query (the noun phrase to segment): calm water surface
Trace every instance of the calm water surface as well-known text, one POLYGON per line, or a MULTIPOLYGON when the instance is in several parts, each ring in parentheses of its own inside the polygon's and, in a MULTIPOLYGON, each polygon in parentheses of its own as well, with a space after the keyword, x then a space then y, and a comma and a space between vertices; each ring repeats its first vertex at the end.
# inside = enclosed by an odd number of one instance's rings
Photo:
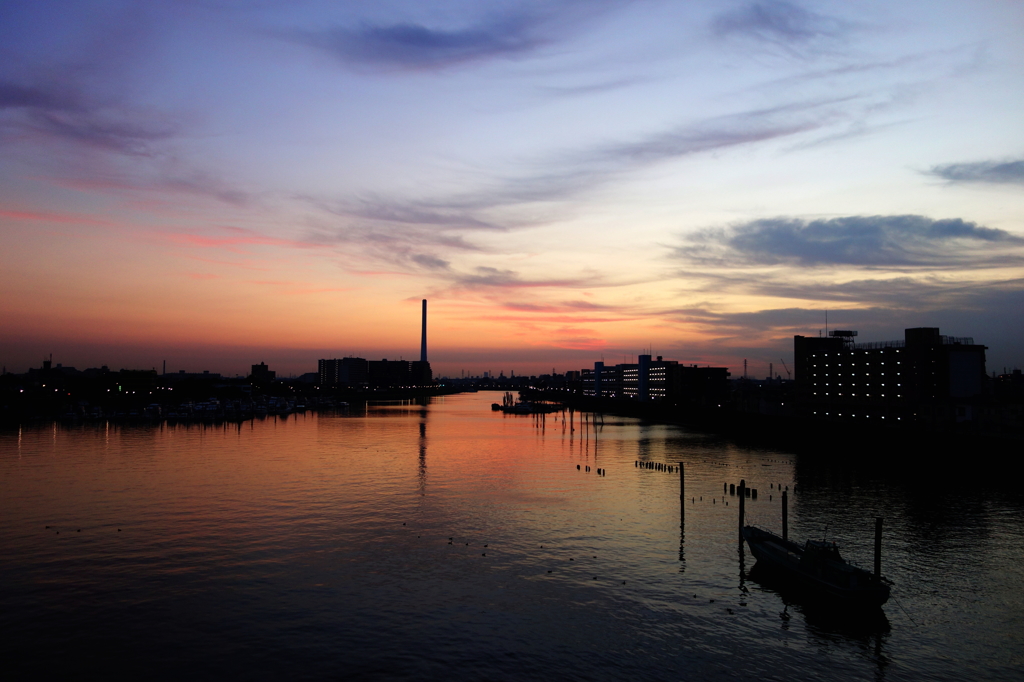
POLYGON ((1024 675, 1024 504, 1019 494, 960 474, 978 463, 969 456, 935 463, 945 473, 893 474, 831 461, 827 452, 801 454, 754 448, 672 427, 607 416, 600 426, 490 412, 495 393, 449 396, 426 405, 380 405, 349 414, 296 416, 231 426, 47 426, 0 432, 0 637, 5 669, 21 679, 60 671, 81 677, 128 673, 162 678, 531 679, 737 679, 1020 680, 1024 675), (886 517, 883 570, 897 585, 880 618, 857 623, 806 610, 751 575, 752 558, 737 551, 736 501, 722 487, 742 478, 760 494, 747 508, 755 523, 779 529, 779 485, 791 487, 791 536, 836 538, 848 558, 870 567, 874 515, 886 517), (681 511, 679 475, 634 467, 634 461, 684 462, 686 500, 681 511))

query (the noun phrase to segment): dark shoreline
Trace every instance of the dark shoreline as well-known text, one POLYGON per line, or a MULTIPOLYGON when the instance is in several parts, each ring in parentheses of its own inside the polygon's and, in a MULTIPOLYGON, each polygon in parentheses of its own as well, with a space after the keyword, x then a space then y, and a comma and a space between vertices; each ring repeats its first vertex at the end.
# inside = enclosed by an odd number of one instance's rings
POLYGON ((170 403, 143 405, 145 401, 108 407, 100 414, 74 414, 67 412, 63 405, 55 409, 31 409, 32 405, 6 406, 0 412, 0 428, 7 429, 56 423, 71 425, 97 425, 107 423, 131 425, 190 424, 224 425, 244 423, 254 419, 281 418, 312 412, 331 412, 356 408, 372 403, 427 401, 432 398, 466 392, 466 389, 441 386, 370 390, 346 389, 319 392, 315 395, 305 394, 271 394, 240 397, 233 391, 215 388, 197 393, 206 396, 206 400, 194 400, 189 402, 207 403, 211 400, 224 404, 212 410, 186 413, 182 411, 182 403, 170 403))
MULTIPOLYGON (((590 413, 631 417, 654 423, 670 424, 726 438, 744 446, 788 449, 800 453, 828 451, 843 455, 856 451, 861 458, 873 453, 882 458, 898 454, 903 461, 933 461, 954 453, 959 454, 993 448, 1010 448, 1015 451, 1024 446, 1024 434, 977 431, 967 424, 960 429, 914 424, 895 426, 874 425, 837 419, 829 420, 789 415, 770 415, 738 411, 731 405, 713 407, 603 399, 554 392, 525 390, 520 392, 525 399, 561 402, 569 408, 590 413)), ((1011 465, 1013 469, 1019 468, 1015 458, 1011 465)))

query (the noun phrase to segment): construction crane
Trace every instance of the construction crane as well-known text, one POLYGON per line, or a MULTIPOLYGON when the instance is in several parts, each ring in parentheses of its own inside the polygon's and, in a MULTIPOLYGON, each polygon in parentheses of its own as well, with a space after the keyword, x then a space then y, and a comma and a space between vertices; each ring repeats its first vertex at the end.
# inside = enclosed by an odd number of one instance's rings
POLYGON ((792 380, 792 376, 790 371, 784 360, 780 358, 780 362, 781 361, 786 372, 789 380, 792 380))

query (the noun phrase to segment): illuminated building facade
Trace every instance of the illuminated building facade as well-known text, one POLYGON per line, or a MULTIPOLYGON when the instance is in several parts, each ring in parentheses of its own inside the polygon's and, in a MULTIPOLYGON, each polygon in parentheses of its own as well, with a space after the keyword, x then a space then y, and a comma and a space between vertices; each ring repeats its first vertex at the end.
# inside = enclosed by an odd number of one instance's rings
POLYGON ((972 418, 973 399, 981 397, 985 384, 985 346, 974 344, 973 339, 940 335, 938 328, 914 328, 905 330, 905 340, 868 343, 854 343, 855 332, 833 332, 826 338, 794 337, 797 394, 804 414, 821 418, 852 420, 892 420, 906 422, 966 421, 972 418))

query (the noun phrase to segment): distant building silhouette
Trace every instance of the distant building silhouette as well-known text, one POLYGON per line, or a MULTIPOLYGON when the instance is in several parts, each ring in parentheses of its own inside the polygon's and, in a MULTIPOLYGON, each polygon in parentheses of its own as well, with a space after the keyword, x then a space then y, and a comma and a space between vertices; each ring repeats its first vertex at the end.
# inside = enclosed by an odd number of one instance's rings
POLYGON ((177 373, 162 374, 161 379, 168 383, 174 383, 187 380, 218 381, 223 377, 220 373, 212 373, 207 370, 200 372, 190 373, 180 369, 177 373))
POLYGON ((318 364, 318 382, 321 387, 330 388, 366 386, 368 382, 368 363, 365 358, 347 357, 338 359, 319 359, 318 364))
POLYGON ((251 373, 249 379, 255 383, 268 383, 274 380, 276 376, 276 372, 270 370, 266 364, 261 362, 260 364, 251 366, 251 373))
POLYGON ((583 396, 614 398, 658 402, 666 400, 696 402, 711 404, 724 401, 728 397, 729 388, 727 367, 699 367, 695 365, 683 365, 673 360, 666 360, 661 356, 639 355, 637 363, 606 366, 604 362, 595 362, 593 369, 582 369, 576 379, 581 382, 583 396))
POLYGON ((411 362, 402 360, 398 361, 383 359, 379 361, 368 361, 368 381, 370 386, 374 388, 386 388, 406 386, 412 385, 410 368, 411 362))
POLYGON ((418 386, 427 386, 433 384, 432 370, 428 361, 413 361, 410 365, 410 379, 412 384, 418 386))

